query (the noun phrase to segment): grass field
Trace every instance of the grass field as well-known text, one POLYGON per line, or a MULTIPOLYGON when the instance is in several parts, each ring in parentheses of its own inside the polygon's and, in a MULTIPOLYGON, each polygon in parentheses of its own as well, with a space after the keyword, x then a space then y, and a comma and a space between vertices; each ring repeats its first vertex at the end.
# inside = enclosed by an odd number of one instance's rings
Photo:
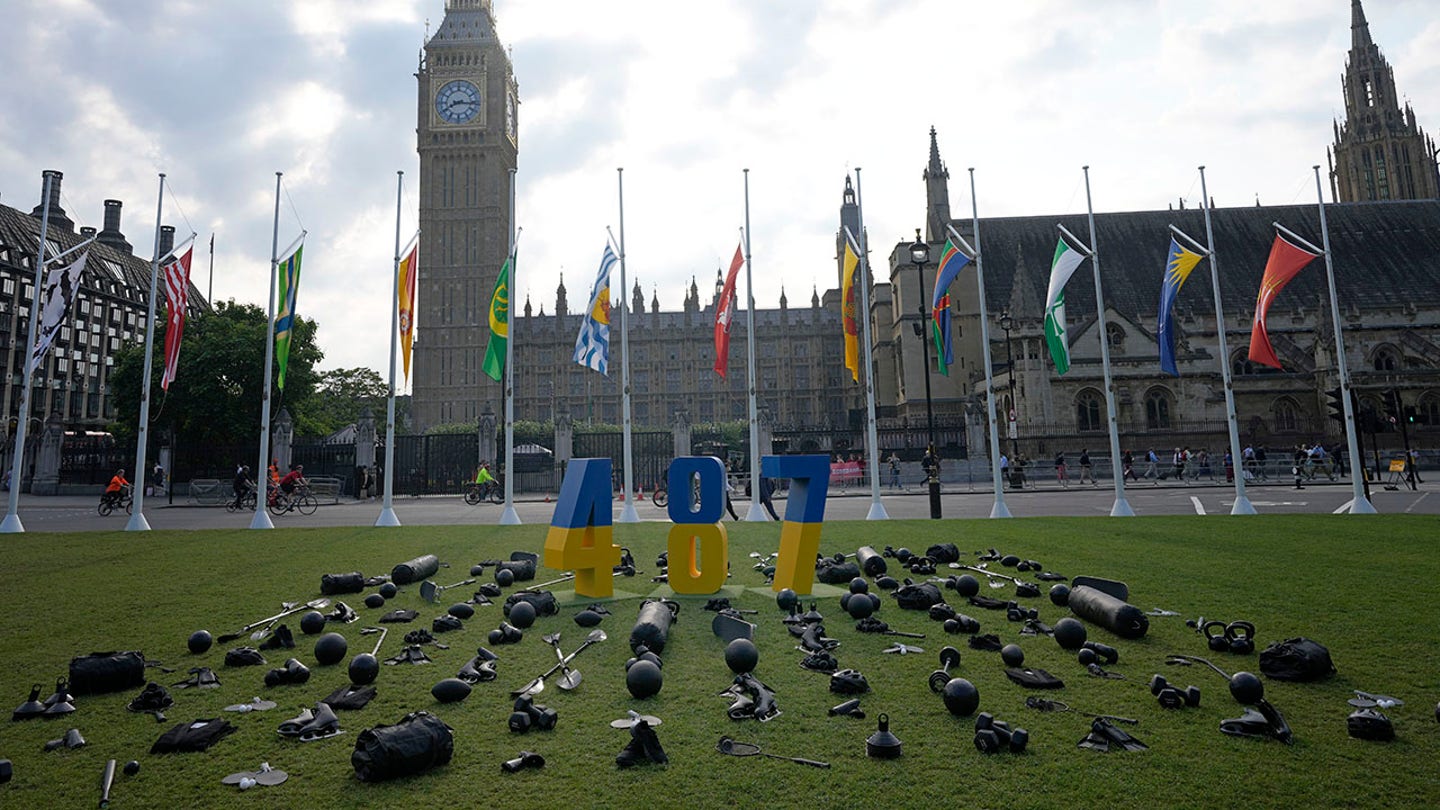
MULTIPOLYGON (((1077 748, 1089 721, 1075 714, 1041 714, 1023 707, 1026 691, 1006 680, 998 654, 972 651, 921 612, 901 611, 890 598, 878 616, 898 629, 926 633, 924 655, 881 655, 892 638, 857 634, 833 595, 817 599, 841 666, 862 670, 873 690, 861 700, 867 720, 826 717, 826 710, 845 698, 828 693, 826 676, 806 671, 747 552, 777 547, 776 525, 730 524, 731 602, 757 611, 758 677, 775 689, 784 715, 767 724, 730 721, 720 693, 732 680, 701 598, 685 598, 664 657, 665 687, 655 699, 636 702, 624 688, 624 665, 639 599, 618 598, 603 625, 611 638, 575 659, 585 682, 573 693, 550 687, 536 699, 560 712, 554 732, 509 733, 510 692, 555 662, 540 634, 559 631, 568 652, 586 635, 570 619, 586 600, 556 591, 566 608, 537 622, 520 645, 498 646, 500 680, 482 685, 462 704, 437 705, 428 689, 458 670, 501 619, 500 605, 479 608, 464 630, 440 636, 452 649, 427 648, 434 666, 381 667, 377 698, 362 711, 339 713, 346 735, 306 744, 277 737, 275 725, 347 682, 346 661, 374 644, 358 632, 384 611, 365 609, 362 594, 344 598, 363 618, 340 629, 351 646, 340 665, 318 667, 296 621, 297 656, 313 669, 309 684, 266 689, 263 668, 225 669, 223 646, 193 657, 184 642, 196 628, 221 634, 277 611, 280 601, 314 598, 324 572, 383 573, 418 554, 432 553, 454 565, 434 578, 440 585, 461 581, 474 561, 542 548, 546 526, 7 535, 0 696, 17 706, 37 681, 47 696, 73 656, 91 651, 136 649, 178 671, 152 677, 169 686, 197 664, 214 667, 224 685, 216 690, 175 690, 165 725, 123 708, 139 689, 78 699, 79 711, 64 719, 0 723, 0 756, 14 760, 15 778, 0 788, 0 807, 93 807, 105 760, 140 760, 138 776, 117 776, 111 807, 817 807, 1432 807, 1440 805, 1440 727, 1433 712, 1440 697, 1440 638, 1436 632, 1440 521, 1406 516, 1357 517, 1319 516, 835 523, 825 525, 822 552, 953 542, 966 554, 991 547, 1043 562, 1049 570, 1123 579, 1137 607, 1177 610, 1179 617, 1153 618, 1148 637, 1126 642, 1092 625, 1089 637, 1119 647, 1121 681, 1093 678, 1050 638, 1026 637, 1000 613, 952 603, 1067 683, 1054 697, 1080 709, 1140 718, 1133 734, 1151 747, 1145 752, 1101 754, 1077 748), (1305 685, 1266 681, 1267 694, 1296 733, 1293 746, 1226 737, 1218 723, 1241 713, 1219 676, 1207 669, 1164 667, 1167 652, 1209 656, 1224 668, 1258 670, 1257 658, 1212 654, 1183 620, 1200 616, 1255 622, 1260 645, 1301 634, 1327 645, 1340 671, 1327 681, 1305 685), (452 764, 415 778, 375 785, 357 782, 348 760, 360 730, 428 710, 455 728, 452 764), (972 746, 973 720, 951 716, 925 683, 947 643, 963 650, 957 673, 979 686, 982 709, 1032 732, 1028 754, 983 756, 972 746), (663 718, 658 733, 672 763, 621 771, 612 762, 629 737, 607 724, 632 708, 663 718), (1351 740, 1344 725, 1353 688, 1399 696, 1408 704, 1390 711, 1398 738, 1389 745, 1351 740), (175 722, 227 718, 240 730, 202 754, 149 755, 150 744, 175 722), (1154 672, 1204 693, 1199 709, 1162 711, 1144 685, 1154 672), (714 751, 721 734, 760 744, 766 752, 830 761, 829 771, 764 758, 732 759, 714 751), (240 793, 219 780, 265 761, 291 774, 287 784, 240 793), (897 761, 868 760, 864 744, 882 711, 905 748, 897 761), (525 748, 548 758, 545 769, 503 776, 499 764, 525 748), (74 725, 89 742, 75 751, 42 752, 43 744, 74 725), (281 704, 270 713, 232 714, 220 710, 259 694, 281 704)), ((616 542, 632 549, 645 574, 616 581, 617 593, 648 594, 667 525, 616 526, 616 542)), ((419 609, 418 628, 474 589, 457 587, 440 606, 426 605, 412 585, 387 606, 419 609)), ((1027 600, 1049 624, 1068 613, 1042 598, 1027 600)), ((402 646, 394 630, 381 658, 402 646)), ((287 655, 267 653, 273 667, 287 655)))

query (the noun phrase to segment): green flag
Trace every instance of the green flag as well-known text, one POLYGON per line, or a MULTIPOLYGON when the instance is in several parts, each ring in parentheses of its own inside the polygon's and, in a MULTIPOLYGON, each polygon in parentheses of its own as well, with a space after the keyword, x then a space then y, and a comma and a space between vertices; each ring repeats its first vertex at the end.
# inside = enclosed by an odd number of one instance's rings
POLYGON ((515 257, 513 252, 506 260, 499 273, 492 297, 489 313, 489 322, 491 333, 482 365, 482 371, 497 382, 501 380, 505 369, 510 306, 510 273, 515 257))
POLYGON ((1065 374, 1070 367, 1063 288, 1078 266, 1088 255, 1072 248, 1062 238, 1058 240, 1052 264, 1045 309, 1044 330, 1049 350, 1058 374, 1065 374))
POLYGON ((276 317, 275 326, 276 357, 278 368, 277 387, 282 391, 285 384, 289 353, 296 309, 296 301, 303 249, 303 244, 278 265, 279 304, 280 310, 276 317))

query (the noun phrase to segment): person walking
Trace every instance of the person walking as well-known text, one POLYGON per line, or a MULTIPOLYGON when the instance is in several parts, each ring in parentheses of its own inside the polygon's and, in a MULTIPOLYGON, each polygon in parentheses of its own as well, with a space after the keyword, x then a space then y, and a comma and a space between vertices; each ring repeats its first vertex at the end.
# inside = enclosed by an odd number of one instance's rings
POLYGON ((729 475, 726 474, 724 480, 725 484, 724 489, 725 508, 729 513, 733 520, 738 522, 739 518, 732 504, 732 494, 735 488, 729 475))
POLYGON ((902 489, 900 470, 900 460, 897 453, 893 451, 888 460, 891 487, 895 489, 902 489))
POLYGON ((1298 490, 1303 488, 1302 481, 1303 469, 1308 460, 1308 455, 1303 444, 1297 444, 1293 453, 1292 460, 1292 473, 1294 477, 1294 488, 1298 490))
POLYGON ((1129 480, 1138 483, 1139 479, 1133 468, 1134 459, 1133 453, 1127 449, 1122 452, 1122 467, 1123 471, 1122 480, 1129 480))
POLYGON ((1088 479, 1092 486, 1099 486, 1093 473, 1093 469, 1091 459, 1088 453, 1088 448, 1082 448, 1079 461, 1081 471, 1080 478, 1080 483, 1083 484, 1088 479))
POLYGON ((1068 488, 1068 479, 1066 463, 1063 450, 1056 453, 1054 461, 1057 481, 1063 488, 1068 488))
POLYGON ((770 515, 773 520, 779 521, 780 519, 773 506, 772 499, 774 489, 774 485, 771 479, 762 475, 760 478, 760 499, 761 503, 770 515))
POLYGON ((1154 479, 1156 487, 1159 485, 1159 478, 1158 467, 1159 459, 1153 447, 1148 449, 1146 457, 1147 467, 1144 477, 1148 479, 1154 479))
POLYGON ((1007 485, 1009 481, 1009 458, 1002 452, 999 459, 999 467, 1003 486, 1007 485))

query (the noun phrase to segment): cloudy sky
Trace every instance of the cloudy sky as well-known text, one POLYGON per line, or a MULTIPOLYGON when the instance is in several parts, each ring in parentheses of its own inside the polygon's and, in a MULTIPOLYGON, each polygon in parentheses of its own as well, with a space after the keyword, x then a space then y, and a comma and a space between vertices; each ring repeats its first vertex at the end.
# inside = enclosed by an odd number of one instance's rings
MULTIPOLYGON (((1350 43, 1350 4, 1344 0, 1026 0, 1008 3, 946 0, 720 0, 704 3, 647 0, 495 0, 500 36, 512 49, 521 97, 517 218, 524 229, 518 289, 550 313, 562 270, 573 302, 590 285, 608 226, 619 225, 615 167, 624 166, 629 278, 676 310, 693 275, 708 294, 718 266, 733 253, 744 214, 743 169, 748 168, 756 295, 759 306, 775 306, 782 285, 795 306, 834 283, 833 239, 845 174, 860 166, 872 250, 881 258, 922 224, 929 127, 937 127, 956 217, 971 211, 966 168, 975 167, 981 216, 1056 214, 1085 210, 1081 165, 1090 164, 1096 210, 1152 209, 1199 195, 1197 165, 1203 163, 1216 205, 1286 204, 1314 200, 1312 164, 1324 163, 1333 120, 1343 109, 1339 80, 1350 43)), ((124 232, 142 256, 152 249, 157 172, 169 175, 165 221, 216 240, 214 297, 264 304, 268 283, 275 172, 285 172, 280 242, 309 229, 299 312, 318 321, 325 367, 387 367, 396 170, 407 172, 403 227, 408 235, 416 220, 415 72, 426 29, 444 17, 441 0, 5 0, 0 46, 0 202, 29 211, 39 200, 43 168, 65 172, 63 206, 79 224, 100 226, 106 197, 125 201, 124 232)), ((1366 0, 1370 29, 1394 68, 1397 85, 1431 133, 1440 136, 1440 20, 1432 0, 1366 0)), ((201 290, 208 285, 203 249, 194 265, 201 290)))

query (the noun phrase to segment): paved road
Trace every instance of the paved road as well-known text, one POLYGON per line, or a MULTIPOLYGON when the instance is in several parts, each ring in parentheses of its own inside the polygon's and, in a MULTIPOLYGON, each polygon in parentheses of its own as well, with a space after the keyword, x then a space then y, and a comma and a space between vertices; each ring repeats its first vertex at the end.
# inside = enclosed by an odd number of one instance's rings
MULTIPOLYGON (((19 515, 27 531, 56 532, 120 530, 129 519, 119 512, 103 519, 95 512, 96 499, 89 497, 21 497, 19 515)), ((1126 498, 1138 515, 1228 515, 1234 501, 1232 487, 1198 485, 1186 487, 1130 486, 1126 498)), ((1108 515, 1113 504, 1113 489, 1077 487, 1006 493, 1006 501, 1016 517, 1108 515)), ((1290 513, 1331 513, 1345 510, 1352 494, 1349 484, 1307 484, 1303 491, 1282 485, 1250 487, 1249 495, 1258 512, 1265 514, 1290 513)), ((486 503, 470 507, 458 496, 398 497, 394 509, 403 525, 498 524, 502 507, 486 503)), ((246 528, 252 515, 227 512, 224 508, 169 504, 162 497, 146 499, 145 517, 153 529, 246 528)), ((358 502, 346 500, 337 505, 324 505, 312 516, 293 514, 272 518, 276 526, 372 526, 380 511, 379 501, 358 502)), ((1428 481, 1416 491, 1373 491, 1372 500, 1380 513, 1440 514, 1440 496, 1432 498, 1428 481)), ((990 491, 948 486, 942 495, 942 511, 945 518, 987 518, 995 499, 990 491)), ((896 519, 928 519, 930 503, 924 493, 913 488, 909 492, 881 491, 887 515, 896 519)), ((825 515, 830 520, 864 520, 870 508, 868 491, 852 489, 831 492, 825 515)), ((516 503, 517 512, 524 524, 549 524, 555 504, 527 498, 516 503)), ((639 516, 646 521, 667 521, 666 512, 647 501, 638 504, 639 516)), ((737 500, 734 508, 744 518, 749 501, 737 500)))

